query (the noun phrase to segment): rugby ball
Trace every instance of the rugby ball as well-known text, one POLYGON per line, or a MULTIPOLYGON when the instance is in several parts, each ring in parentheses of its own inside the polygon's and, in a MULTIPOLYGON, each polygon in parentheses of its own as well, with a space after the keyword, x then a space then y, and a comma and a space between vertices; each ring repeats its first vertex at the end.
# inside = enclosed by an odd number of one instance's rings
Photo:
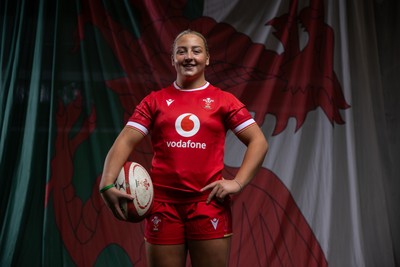
POLYGON ((120 205, 122 211, 126 217, 128 221, 133 222, 139 222, 143 220, 149 213, 151 209, 153 202, 154 191, 153 190, 153 185, 150 176, 146 170, 143 166, 135 162, 126 162, 122 168, 115 182, 116 188, 121 191, 131 195, 133 198, 133 202, 125 199, 121 200, 120 205))

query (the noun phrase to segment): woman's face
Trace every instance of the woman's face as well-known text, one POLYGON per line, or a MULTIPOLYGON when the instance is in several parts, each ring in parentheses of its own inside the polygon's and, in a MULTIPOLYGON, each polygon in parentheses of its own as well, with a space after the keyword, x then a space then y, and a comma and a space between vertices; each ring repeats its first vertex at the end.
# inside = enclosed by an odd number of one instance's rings
POLYGON ((204 74, 205 68, 209 63, 209 57, 206 50, 204 42, 201 37, 200 37, 195 34, 185 34, 176 41, 173 51, 172 59, 172 63, 175 67, 177 74, 178 78, 183 79, 188 79, 193 80, 200 79, 204 79, 204 74))

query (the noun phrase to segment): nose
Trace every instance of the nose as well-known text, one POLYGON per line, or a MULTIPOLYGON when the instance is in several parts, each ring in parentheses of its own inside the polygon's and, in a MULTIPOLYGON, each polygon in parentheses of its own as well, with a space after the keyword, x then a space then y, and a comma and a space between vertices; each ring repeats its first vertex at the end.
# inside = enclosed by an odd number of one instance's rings
POLYGON ((193 57, 193 53, 190 51, 188 51, 185 55, 185 60, 191 60, 193 57))

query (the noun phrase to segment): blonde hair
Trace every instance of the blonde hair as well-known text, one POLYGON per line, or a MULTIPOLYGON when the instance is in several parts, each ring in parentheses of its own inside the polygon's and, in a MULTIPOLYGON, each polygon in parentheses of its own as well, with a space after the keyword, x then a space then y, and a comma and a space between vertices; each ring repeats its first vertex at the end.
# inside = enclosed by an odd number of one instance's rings
POLYGON ((207 56, 209 56, 209 50, 207 41, 205 37, 200 33, 196 31, 189 29, 187 29, 178 34, 175 39, 172 46, 172 55, 174 52, 174 50, 178 39, 182 37, 184 35, 189 34, 193 34, 201 38, 203 41, 205 48, 207 56))

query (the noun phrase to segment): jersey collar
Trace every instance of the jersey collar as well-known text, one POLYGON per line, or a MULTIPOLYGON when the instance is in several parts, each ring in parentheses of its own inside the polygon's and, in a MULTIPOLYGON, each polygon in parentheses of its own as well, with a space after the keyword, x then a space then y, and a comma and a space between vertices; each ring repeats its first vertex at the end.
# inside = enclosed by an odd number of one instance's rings
POLYGON ((182 91, 190 92, 192 91, 196 91, 203 90, 209 86, 209 82, 207 82, 202 86, 198 88, 188 89, 183 89, 180 87, 178 85, 175 80, 173 84, 175 89, 182 91))

